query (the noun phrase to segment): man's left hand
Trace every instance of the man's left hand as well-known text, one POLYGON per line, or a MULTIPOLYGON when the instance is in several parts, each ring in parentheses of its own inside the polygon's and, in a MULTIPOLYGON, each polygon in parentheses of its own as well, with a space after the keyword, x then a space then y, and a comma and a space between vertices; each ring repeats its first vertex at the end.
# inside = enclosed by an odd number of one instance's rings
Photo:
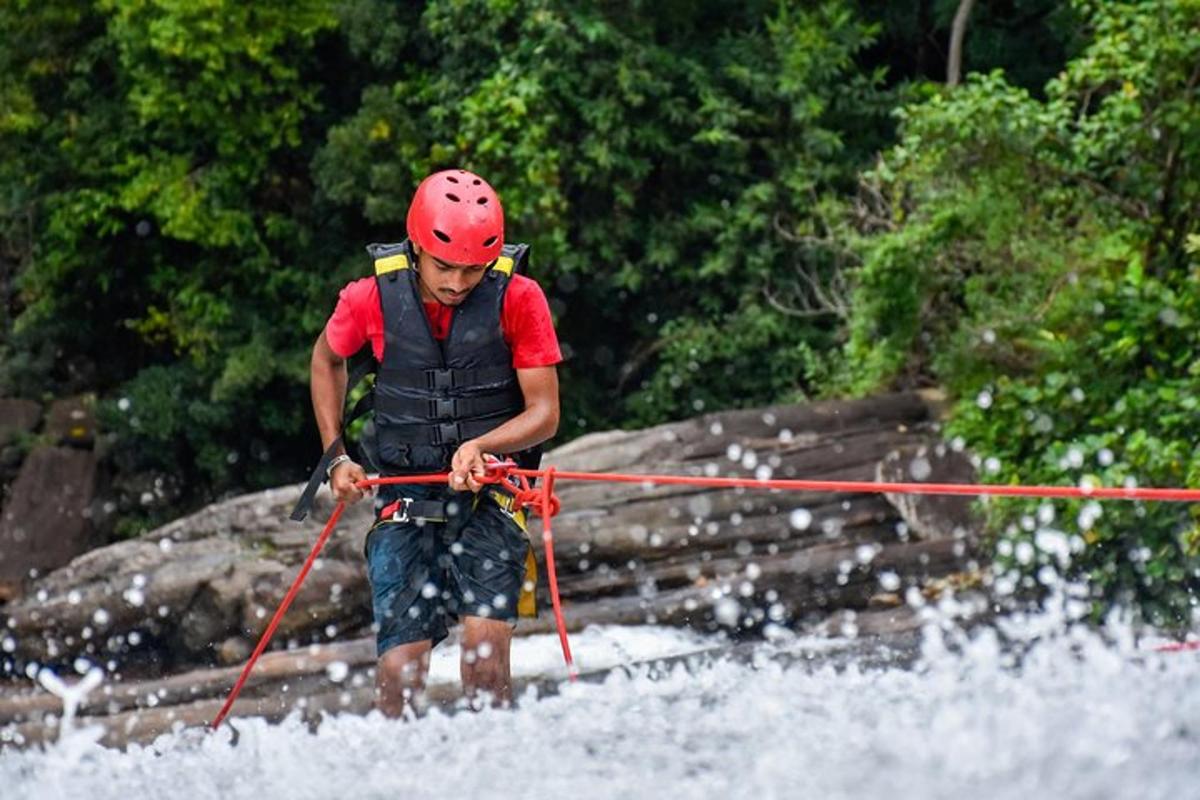
POLYGON ((486 475, 485 454, 480 446, 474 441, 469 441, 462 444, 455 453, 452 459, 449 481, 450 488, 456 491, 462 491, 468 489, 473 492, 478 493, 483 486, 477 479, 486 475))

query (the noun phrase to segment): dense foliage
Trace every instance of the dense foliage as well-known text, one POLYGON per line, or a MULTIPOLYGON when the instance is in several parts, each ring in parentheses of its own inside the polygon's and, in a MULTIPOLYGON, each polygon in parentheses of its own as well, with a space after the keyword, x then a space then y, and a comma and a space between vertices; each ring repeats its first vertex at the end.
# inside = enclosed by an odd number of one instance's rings
MULTIPOLYGON (((908 371, 946 385, 959 400, 950 429, 985 459, 990 479, 1022 483, 1200 486, 1200 259, 1196 252, 1200 203, 1200 2, 1089 2, 1077 4, 1094 35, 1086 49, 1035 98, 997 74, 976 76, 967 86, 903 108, 901 140, 867 177, 876 228, 855 242, 862 258, 840 385, 867 392, 908 371)), ((1005 530, 998 546, 1015 579, 1031 586, 1045 567, 1091 576, 1092 593, 1100 599, 1134 598, 1161 623, 1189 620, 1200 586, 1200 509, 1188 506, 1076 503, 1054 506, 1011 502, 994 504, 992 517, 1005 530)))
MULTIPOLYGON (((308 351, 342 284, 365 273, 364 243, 400 239, 410 192, 428 171, 457 164, 486 174, 502 192, 512 236, 534 244, 534 274, 547 289, 565 348, 563 438, 596 427, 653 423, 706 410, 812 396, 937 383, 961 399, 951 427, 1006 480, 1080 481, 1086 468, 1095 480, 1195 484, 1196 272, 1186 247, 1196 219, 1197 0, 1104 3, 1008 0, 978 4, 968 27, 965 85, 942 87, 946 43, 958 0, 596 3, 512 0, 184 2, 180 0, 16 1, 0 6, 0 393, 39 397, 91 391, 100 399, 123 531, 218 495, 301 478, 317 455, 306 384, 308 351), (134 487, 157 476, 161 492, 144 508, 134 487)), ((1068 569, 1091 573, 1098 597, 1133 593, 1158 614, 1179 615, 1196 565, 1196 527, 1182 508, 1088 508, 1056 511, 1087 521, 1068 569)), ((993 506, 1002 549, 1030 577, 1051 555, 1027 556, 1026 508, 993 506)))

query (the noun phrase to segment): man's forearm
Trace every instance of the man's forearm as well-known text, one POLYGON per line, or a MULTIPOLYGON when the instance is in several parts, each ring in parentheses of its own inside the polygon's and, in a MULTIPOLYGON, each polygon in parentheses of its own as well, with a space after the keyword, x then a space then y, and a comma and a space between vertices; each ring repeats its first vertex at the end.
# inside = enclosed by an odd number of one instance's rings
POLYGON ((552 437, 557 432, 558 422, 558 415, 555 409, 538 406, 533 406, 486 434, 474 440, 483 452, 495 454, 515 453, 542 443, 552 437))

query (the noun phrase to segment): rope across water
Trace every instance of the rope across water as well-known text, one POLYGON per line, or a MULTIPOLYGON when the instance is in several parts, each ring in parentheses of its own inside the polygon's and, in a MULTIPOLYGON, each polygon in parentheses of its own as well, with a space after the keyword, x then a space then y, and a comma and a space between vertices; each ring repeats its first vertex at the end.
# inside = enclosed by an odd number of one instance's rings
MULTIPOLYGON (((573 681, 577 676, 562 614, 553 552, 552 519, 561 509, 561 503, 554 491, 556 481, 580 481, 640 484, 648 487, 669 485, 711 488, 737 488, 784 491, 867 493, 1131 500, 1200 503, 1200 489, 1079 487, 843 481, 739 478, 563 471, 551 467, 537 470, 521 469, 511 462, 491 462, 485 475, 477 479, 479 483, 502 486, 514 496, 514 508, 528 508, 541 516, 548 584, 557 628, 569 676, 573 681), (532 488, 530 478, 542 479, 540 488, 532 488)), ((227 716, 257 662, 338 522, 346 505, 339 502, 333 512, 222 707, 210 725, 214 731, 227 716)), ((360 488, 390 484, 439 484, 448 482, 448 473, 366 479, 355 484, 360 488)), ((1160 652, 1200 649, 1199 642, 1160 646, 1160 652)))

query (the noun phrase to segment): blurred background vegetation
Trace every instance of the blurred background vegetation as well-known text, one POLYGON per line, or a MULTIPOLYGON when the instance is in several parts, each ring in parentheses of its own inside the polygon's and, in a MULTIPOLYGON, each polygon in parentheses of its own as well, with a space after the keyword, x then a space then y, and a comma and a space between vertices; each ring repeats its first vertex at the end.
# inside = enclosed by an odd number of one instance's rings
MULTIPOLYGON (((942 386, 956 403, 948 431, 979 456, 988 481, 1200 486, 1200 0, 830 0, 806 2, 463 0, 236 3, 231 0, 12 0, 0 6, 0 394, 37 399, 92 392, 100 399, 108 465, 116 476, 165 475, 174 489, 158 506, 120 498, 118 536, 229 494, 303 479, 319 453, 307 392, 308 353, 343 284, 368 272, 365 243, 402 239, 407 203, 419 179, 439 167, 462 166, 487 175, 503 196, 511 238, 534 244, 533 274, 547 290, 566 354, 562 440, 596 428, 639 426, 723 408, 925 386, 942 386), (973 5, 962 40, 962 80, 948 66, 955 13, 973 5)), ((1190 617, 1200 586, 1200 514, 1182 505, 992 503, 996 554, 1005 576, 1033 587, 1044 567, 1088 576, 1097 605, 1133 600, 1157 622, 1178 623, 1190 617), (1037 539, 1049 525, 1065 532, 1071 565, 1037 539)))

